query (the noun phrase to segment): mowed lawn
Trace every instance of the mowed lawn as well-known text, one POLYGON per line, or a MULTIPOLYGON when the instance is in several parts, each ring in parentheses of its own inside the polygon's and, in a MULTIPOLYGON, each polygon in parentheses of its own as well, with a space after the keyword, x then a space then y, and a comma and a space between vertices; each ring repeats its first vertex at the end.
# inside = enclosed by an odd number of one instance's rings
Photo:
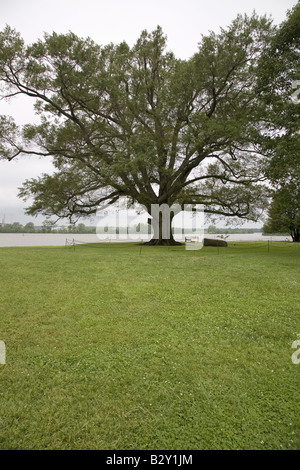
POLYGON ((0 339, 6 344, 6 365, 0 365, 0 449, 105 449, 109 450, 134 449, 166 450, 217 449, 300 449, 300 364, 292 363, 292 343, 300 337, 300 248, 292 244, 272 244, 269 252, 265 244, 240 242, 219 249, 206 247, 198 251, 187 251, 182 247, 149 247, 132 244, 105 244, 90 246, 62 247, 0 248, 0 339))

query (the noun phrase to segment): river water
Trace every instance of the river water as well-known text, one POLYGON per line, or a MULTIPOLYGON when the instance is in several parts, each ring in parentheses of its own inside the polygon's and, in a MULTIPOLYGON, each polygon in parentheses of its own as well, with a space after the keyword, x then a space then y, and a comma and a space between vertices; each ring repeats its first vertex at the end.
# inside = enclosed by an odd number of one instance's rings
MULTIPOLYGON (((35 246, 64 246, 66 242, 73 243, 73 239, 77 243, 88 243, 132 241, 147 241, 148 238, 147 235, 143 235, 139 238, 129 240, 124 237, 124 238, 115 239, 112 237, 105 239, 99 239, 96 234, 54 234, 28 233, 24 234, 20 233, 0 233, 0 247, 35 246)), ((269 240, 278 241, 291 241, 291 237, 287 236, 264 236, 260 233, 255 233, 251 234, 234 234, 228 235, 206 234, 205 237, 210 238, 222 238, 228 241, 256 241, 260 240, 265 241, 269 240)))

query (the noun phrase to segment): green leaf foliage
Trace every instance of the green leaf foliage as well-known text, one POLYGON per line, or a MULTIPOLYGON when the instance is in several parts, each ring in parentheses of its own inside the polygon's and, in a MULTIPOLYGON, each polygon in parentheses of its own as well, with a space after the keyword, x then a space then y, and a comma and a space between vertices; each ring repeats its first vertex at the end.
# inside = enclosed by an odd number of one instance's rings
POLYGON ((269 19, 254 14, 250 17, 239 15, 229 27, 202 37, 198 50, 189 60, 179 60, 167 48, 167 40, 160 26, 152 32, 143 31, 132 48, 125 43, 99 46, 89 38, 84 39, 72 34, 45 34, 44 38, 26 47, 18 33, 8 27, 0 35, 0 78, 4 85, 6 96, 25 94, 34 100, 40 123, 25 125, 21 131, 22 145, 12 137, 0 147, 2 158, 12 158, 26 154, 35 154, 52 157, 56 170, 55 174, 26 181, 20 192, 20 197, 33 197, 34 201, 28 210, 30 214, 54 214, 59 217, 77 217, 94 213, 100 201, 111 203, 122 195, 145 206, 150 211, 151 204, 196 203, 204 203, 206 213, 256 220, 265 206, 265 191, 263 185, 267 163, 274 154, 274 145, 267 125, 269 114, 265 95, 257 91, 262 80, 261 63, 262 52, 268 48, 276 36, 276 30, 269 19))

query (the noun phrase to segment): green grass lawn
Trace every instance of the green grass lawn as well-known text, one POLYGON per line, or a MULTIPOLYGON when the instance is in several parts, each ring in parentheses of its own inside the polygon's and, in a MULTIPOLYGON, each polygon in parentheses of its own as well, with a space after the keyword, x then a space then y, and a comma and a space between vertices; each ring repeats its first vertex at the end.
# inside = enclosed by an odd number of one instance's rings
POLYGON ((0 365, 0 449, 105 449, 109 450, 134 449, 166 450, 217 449, 300 449, 300 366, 292 362, 292 343, 300 337, 300 249, 292 244, 272 244, 269 252, 265 243, 241 243, 218 249, 206 247, 198 251, 187 251, 182 247, 143 247, 133 244, 104 244, 96 246, 56 247, 0 248, 0 339, 6 344, 6 365, 0 365))

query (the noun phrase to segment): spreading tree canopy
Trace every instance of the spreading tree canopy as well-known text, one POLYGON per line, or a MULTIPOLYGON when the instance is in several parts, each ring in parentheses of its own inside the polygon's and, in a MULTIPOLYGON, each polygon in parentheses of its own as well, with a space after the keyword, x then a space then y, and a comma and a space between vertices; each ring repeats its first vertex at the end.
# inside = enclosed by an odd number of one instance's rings
MULTIPOLYGON (((198 50, 189 60, 179 60, 167 48, 167 41, 160 27, 150 33, 143 31, 133 47, 125 43, 99 46, 89 38, 83 39, 73 34, 45 34, 44 39, 26 47, 20 35, 8 26, 0 35, 0 74, 3 96, 27 95, 35 101, 35 108, 41 119, 38 124, 28 124, 19 130, 11 118, 2 115, 0 123, 0 151, 2 158, 10 160, 26 154, 35 154, 53 158, 55 173, 25 181, 20 193, 22 197, 33 197, 33 203, 27 210, 27 214, 75 218, 94 214, 101 203, 114 203, 120 196, 127 196, 131 202, 142 204, 150 214, 151 204, 202 203, 207 214, 256 220, 265 204, 263 186, 265 162, 272 150, 265 142, 269 137, 267 107, 257 91, 259 84, 259 60, 274 34, 275 29, 269 19, 254 14, 250 17, 239 15, 229 27, 202 37, 198 50)), ((154 243, 172 243, 173 239, 165 241, 161 236, 154 243)))
POLYGON ((258 89, 264 101, 269 118, 265 123, 272 137, 266 143, 272 150, 272 158, 266 161, 266 174, 272 183, 277 184, 282 180, 285 185, 288 176, 293 179, 296 175, 300 176, 300 138, 299 134, 300 126, 300 2, 298 2, 292 10, 288 11, 287 18, 280 26, 261 55, 259 68, 258 89))

